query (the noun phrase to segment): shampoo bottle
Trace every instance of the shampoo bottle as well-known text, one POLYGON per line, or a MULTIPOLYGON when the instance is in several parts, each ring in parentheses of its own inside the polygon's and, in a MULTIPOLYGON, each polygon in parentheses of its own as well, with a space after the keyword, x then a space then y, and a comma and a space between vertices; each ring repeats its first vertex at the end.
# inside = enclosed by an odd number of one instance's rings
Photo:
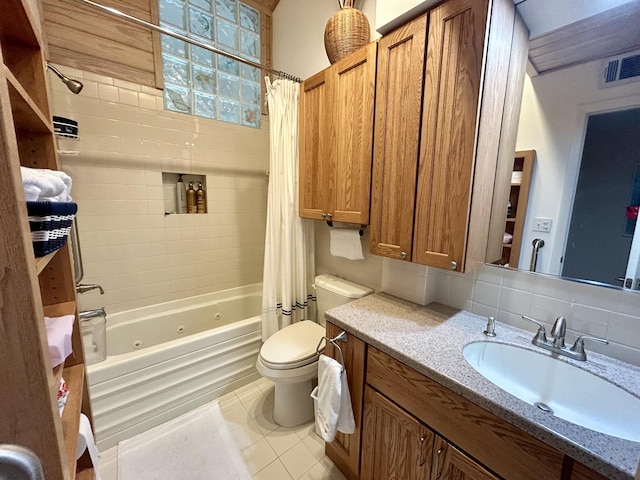
POLYGON ((184 183, 182 178, 182 174, 179 174, 179 178, 176 185, 176 193, 177 205, 176 212, 182 214, 187 213, 187 204, 186 191, 184 183))
POLYGON ((203 189, 202 182, 198 182, 198 189, 196 193, 197 213, 206 213, 206 198, 205 193, 203 189))
POLYGON ((197 213, 196 196, 196 192, 193 185, 193 182, 189 182, 189 187, 186 192, 187 202, 187 210, 189 214, 193 213, 197 213))

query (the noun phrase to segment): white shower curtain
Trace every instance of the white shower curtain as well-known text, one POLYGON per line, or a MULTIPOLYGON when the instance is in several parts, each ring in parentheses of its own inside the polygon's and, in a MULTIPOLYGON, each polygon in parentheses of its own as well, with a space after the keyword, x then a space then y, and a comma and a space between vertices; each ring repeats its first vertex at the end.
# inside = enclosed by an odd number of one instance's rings
POLYGON ((265 77, 270 124, 270 166, 263 280, 262 314, 262 337, 263 341, 280 329, 302 319, 311 318, 315 308, 315 298, 312 285, 315 273, 313 227, 311 220, 301 219, 298 215, 298 151, 299 99, 300 85, 292 81, 280 79, 272 83, 265 77))

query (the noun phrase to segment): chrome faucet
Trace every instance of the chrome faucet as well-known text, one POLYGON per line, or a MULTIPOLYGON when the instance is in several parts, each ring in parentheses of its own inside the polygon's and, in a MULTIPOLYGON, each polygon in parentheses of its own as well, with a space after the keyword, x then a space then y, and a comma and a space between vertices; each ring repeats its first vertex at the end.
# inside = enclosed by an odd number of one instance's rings
POLYGON ((551 331, 551 342, 546 336, 545 326, 539 321, 524 315, 521 317, 538 325, 538 330, 535 336, 532 340, 532 344, 549 351, 580 361, 586 361, 587 357, 584 347, 584 340, 590 340, 605 344, 609 343, 606 339, 582 335, 578 337, 571 348, 565 347, 566 322, 565 318, 561 316, 556 319, 551 331))
POLYGON ((104 290, 100 285, 96 284, 79 284, 77 285, 76 286, 76 292, 80 294, 82 294, 95 289, 99 289, 100 293, 100 294, 104 294, 104 290))

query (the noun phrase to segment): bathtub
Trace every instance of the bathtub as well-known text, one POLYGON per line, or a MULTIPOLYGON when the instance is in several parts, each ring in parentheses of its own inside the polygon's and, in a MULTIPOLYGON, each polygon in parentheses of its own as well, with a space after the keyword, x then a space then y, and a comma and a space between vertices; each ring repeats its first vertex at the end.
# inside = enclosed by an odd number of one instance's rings
POLYGON ((107 360, 87 367, 96 438, 101 451, 114 446, 120 441, 147 430, 189 411, 239 387, 260 378, 255 366, 261 343, 261 283, 107 315, 107 360))

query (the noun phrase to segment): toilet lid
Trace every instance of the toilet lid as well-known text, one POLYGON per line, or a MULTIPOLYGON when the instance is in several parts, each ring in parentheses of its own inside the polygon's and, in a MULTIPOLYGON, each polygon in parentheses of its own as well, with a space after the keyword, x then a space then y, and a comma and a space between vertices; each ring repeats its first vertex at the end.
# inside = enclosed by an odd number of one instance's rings
POLYGON ((316 348, 321 339, 325 334, 325 328, 310 320, 305 320, 300 322, 293 324, 277 332, 267 339, 261 348, 260 355, 264 363, 273 368, 277 369, 294 368, 306 365, 317 359, 316 348))

